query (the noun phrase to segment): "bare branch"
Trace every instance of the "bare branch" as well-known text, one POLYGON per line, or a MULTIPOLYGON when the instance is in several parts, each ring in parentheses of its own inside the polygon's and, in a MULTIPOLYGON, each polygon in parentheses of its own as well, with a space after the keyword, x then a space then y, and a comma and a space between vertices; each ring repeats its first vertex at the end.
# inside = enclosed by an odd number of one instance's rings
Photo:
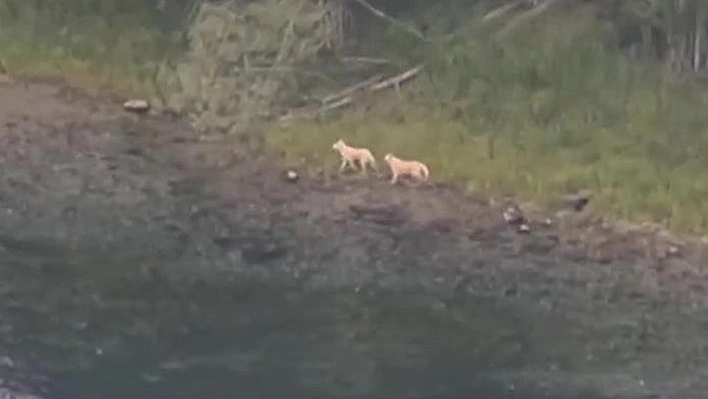
POLYGON ((361 5, 367 9, 372 13, 378 17, 387 21, 397 26, 408 33, 413 35, 423 41, 430 42, 422 33, 415 29, 405 24, 386 14, 380 10, 374 7, 369 3, 365 0, 352 0, 361 5))
POLYGON ((517 1, 505 4, 504 5, 494 9, 490 12, 486 13, 482 20, 485 22, 495 19, 504 15, 511 11, 515 8, 523 4, 524 0, 517 0, 517 1))
POLYGON ((380 58, 367 57, 357 56, 345 56, 340 58, 342 61, 366 63, 375 64, 391 64, 392 62, 391 60, 380 58))
POLYGON ((423 66, 419 65, 398 75, 376 84, 371 86, 370 90, 375 92, 381 90, 394 86, 398 87, 402 83, 414 77, 422 70, 423 66))

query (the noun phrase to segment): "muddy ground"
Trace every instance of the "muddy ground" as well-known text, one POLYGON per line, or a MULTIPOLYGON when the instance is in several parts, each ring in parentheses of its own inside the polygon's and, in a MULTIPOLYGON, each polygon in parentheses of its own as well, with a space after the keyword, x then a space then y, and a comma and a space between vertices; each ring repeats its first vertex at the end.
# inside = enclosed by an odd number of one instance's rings
MULTIPOLYGON (((246 278, 296 280, 310 290, 350 289, 363 295, 378 288, 437 292, 441 309, 451 309, 466 292, 496 300, 538 316, 539 325, 553 320, 567 330, 537 327, 550 343, 533 355, 535 367, 509 373, 508 379, 561 391, 590 386, 603 394, 639 397, 699 398, 708 395, 708 286, 703 248, 698 244, 674 243, 647 231, 621 232, 582 212, 548 226, 531 222, 531 234, 520 234, 502 220, 500 207, 441 185, 419 188, 389 185, 384 181, 352 177, 317 179, 304 176, 295 184, 284 180, 282 171, 274 160, 248 154, 238 142, 216 139, 200 140, 187 122, 159 112, 141 117, 123 112, 118 104, 84 98, 52 84, 3 84, 0 89, 0 241, 5 261, 39 258, 35 272, 68 286, 57 288, 79 294, 91 291, 84 280, 72 278, 83 273, 93 275, 91 284, 118 287, 165 282, 206 289, 233 284, 246 278), (93 264, 97 270, 54 268, 39 253, 43 250, 73 265, 93 264), (126 242, 143 251, 125 252, 126 242), (668 254, 673 244, 680 252, 668 254)), ((44 292, 44 287, 13 286, 18 270, 4 270, 0 289, 6 316, 27 292, 44 292)), ((20 360, 13 367, 33 368, 42 361, 15 352, 11 335, 0 337, 0 346, 20 360)), ((18 382, 0 381, 13 389, 32 379, 26 376, 18 382)))

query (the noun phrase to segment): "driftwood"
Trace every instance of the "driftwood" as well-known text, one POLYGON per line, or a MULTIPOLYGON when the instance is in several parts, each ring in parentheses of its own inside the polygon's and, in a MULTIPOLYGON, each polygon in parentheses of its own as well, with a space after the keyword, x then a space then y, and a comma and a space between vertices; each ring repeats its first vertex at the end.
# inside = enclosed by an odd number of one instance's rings
POLYGON ((296 118, 310 118, 318 116, 324 113, 344 107, 353 103, 355 98, 355 93, 366 91, 373 93, 393 87, 398 90, 401 84, 412 79, 419 74, 423 67, 419 65, 402 73, 379 82, 381 77, 377 75, 374 76, 332 95, 326 97, 323 101, 323 105, 316 108, 308 107, 304 109, 294 110, 290 110, 284 115, 280 117, 280 121, 296 118))

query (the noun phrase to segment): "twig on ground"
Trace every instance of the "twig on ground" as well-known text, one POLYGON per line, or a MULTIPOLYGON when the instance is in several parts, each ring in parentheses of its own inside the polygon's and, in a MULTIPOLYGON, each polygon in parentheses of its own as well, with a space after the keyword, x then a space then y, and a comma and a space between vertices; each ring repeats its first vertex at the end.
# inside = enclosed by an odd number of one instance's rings
POLYGON ((347 62, 354 62, 374 64, 391 64, 392 62, 391 60, 380 58, 367 57, 359 56, 343 56, 340 60, 347 62))

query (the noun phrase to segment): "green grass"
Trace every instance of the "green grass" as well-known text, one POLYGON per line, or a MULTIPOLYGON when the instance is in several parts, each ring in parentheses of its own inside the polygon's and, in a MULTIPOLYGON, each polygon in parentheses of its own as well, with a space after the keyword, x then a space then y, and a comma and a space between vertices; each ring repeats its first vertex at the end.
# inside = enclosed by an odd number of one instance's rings
POLYGON ((41 8, 28 4, 0 1, 0 72, 5 72, 20 78, 40 78, 59 79, 71 86, 91 94, 109 94, 127 96, 147 96, 156 95, 159 83, 156 78, 158 69, 164 67, 164 60, 178 53, 180 44, 178 35, 159 29, 144 16, 148 10, 132 10, 130 14, 101 15, 98 11, 94 15, 66 0, 57 4, 55 9, 48 6, 41 8))
MULTIPOLYGON (((708 233, 708 105, 708 90, 695 84, 670 82, 655 66, 628 60, 604 47, 609 29, 580 7, 574 15, 548 15, 509 37, 494 39, 476 25, 445 44, 424 45, 392 29, 371 42, 377 44, 376 50, 402 57, 412 55, 409 64, 425 60, 425 73, 400 96, 387 92, 323 121, 295 121, 285 125, 271 125, 263 136, 270 149, 286 153, 286 163, 299 163, 304 156, 312 165, 336 169, 337 159, 330 145, 340 137, 354 145, 370 147, 379 158, 390 151, 404 158, 418 158, 429 164, 434 180, 452 182, 472 192, 511 194, 542 205, 552 203, 559 195, 586 188, 595 191, 598 211, 624 219, 657 221, 677 231, 708 233)), ((0 14, 0 65, 18 77, 62 77, 68 84, 92 93, 151 96, 161 84, 155 81, 156 67, 180 54, 178 35, 144 22, 131 23, 132 17, 81 16, 56 18, 57 10, 37 12, 24 7, 10 20, 0 14)))
POLYGON ((313 164, 336 169, 337 157, 330 147, 339 137, 356 146, 368 146, 379 160, 389 150, 404 158, 418 158, 429 164, 434 180, 452 182, 474 192, 510 194, 541 205, 550 204, 561 195, 587 188, 596 194, 596 208, 607 215, 634 221, 652 221, 662 223, 676 232, 708 233, 708 108, 708 93, 702 88, 668 81, 655 69, 618 56, 602 47, 602 29, 591 19, 576 18, 560 23, 532 26, 533 35, 522 34, 506 40, 493 40, 471 31, 465 39, 427 52, 428 72, 400 97, 391 92, 323 121, 303 120, 272 126, 266 137, 269 147, 285 154, 285 162, 295 164, 303 157, 313 164))

